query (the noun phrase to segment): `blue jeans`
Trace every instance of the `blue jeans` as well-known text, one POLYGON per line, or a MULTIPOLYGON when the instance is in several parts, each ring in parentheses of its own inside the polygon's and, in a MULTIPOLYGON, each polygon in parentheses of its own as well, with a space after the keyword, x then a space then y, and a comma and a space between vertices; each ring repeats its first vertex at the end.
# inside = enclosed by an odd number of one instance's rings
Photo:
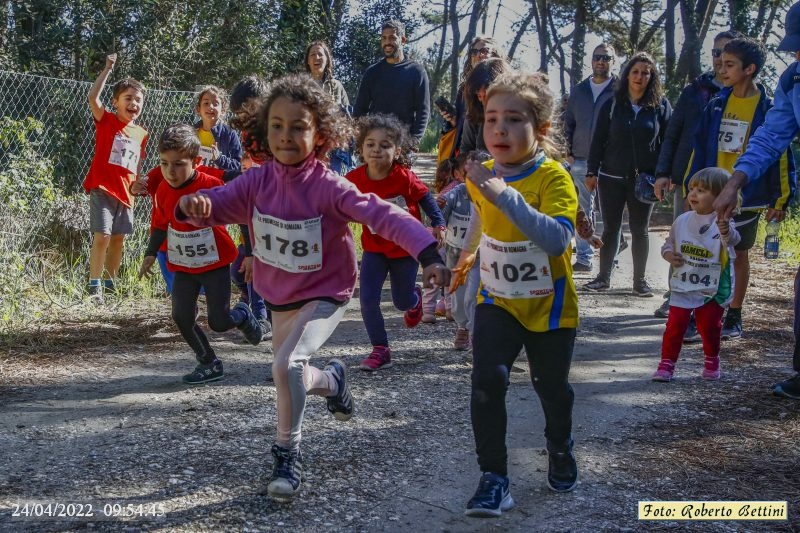
POLYGON ((174 278, 175 275, 174 272, 169 271, 167 267, 167 255, 165 251, 158 251, 156 256, 158 261, 161 272, 165 282, 167 290, 167 295, 171 295, 172 293, 174 278))
POLYGON ((364 252, 361 263, 360 276, 360 303, 362 317, 372 346, 388 346, 388 338, 382 313, 380 307, 382 288, 388 273, 390 277, 392 300, 396 308, 402 312, 417 306, 418 298, 414 291, 419 263, 413 258, 409 256, 391 259, 382 254, 369 252, 364 252))
MULTIPOLYGON (((570 173, 578 190, 578 196, 579 204, 586 214, 588 219, 592 219, 595 194, 595 191, 589 191, 586 187, 584 180, 587 168, 587 161, 584 159, 575 159, 571 167, 570 173)), ((577 262, 586 265, 591 265, 594 252, 589 242, 575 235, 577 253, 576 258, 577 262)))

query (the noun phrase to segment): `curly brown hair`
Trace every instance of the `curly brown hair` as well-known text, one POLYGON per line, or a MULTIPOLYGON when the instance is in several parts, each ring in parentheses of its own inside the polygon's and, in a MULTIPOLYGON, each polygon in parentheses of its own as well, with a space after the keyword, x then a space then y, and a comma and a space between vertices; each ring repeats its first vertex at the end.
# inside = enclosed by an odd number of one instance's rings
POLYGON ((368 114, 357 119, 356 126, 357 133, 356 138, 356 151, 359 157, 363 159, 363 145, 369 132, 376 129, 382 129, 386 131, 392 139, 396 146, 400 148, 400 152, 396 162, 404 167, 410 167, 410 153, 412 145, 412 140, 407 127, 399 119, 392 115, 384 114, 368 114))
POLYGON ((252 115, 243 120, 244 146, 249 146, 271 158, 273 155, 269 147, 267 129, 271 106, 279 98, 284 97, 291 101, 300 103, 307 108, 313 117, 315 127, 319 136, 324 142, 314 150, 318 159, 325 160, 327 153, 336 147, 345 147, 352 137, 353 129, 350 119, 341 111, 340 107, 324 89, 307 74, 291 74, 276 80, 272 85, 268 94, 259 102, 260 109, 254 109, 252 115))
MULTIPOLYGON (((528 75, 513 73, 507 73, 496 80, 487 91, 486 98, 487 102, 494 96, 500 94, 511 94, 517 96, 523 100, 527 109, 526 110, 533 120, 534 129, 538 131, 541 126, 547 123, 552 123, 555 103, 554 97, 549 87, 549 79, 544 73, 537 73, 528 75)), ((563 159, 563 153, 560 142, 556 133, 548 131, 545 135, 537 135, 538 143, 548 157, 558 160, 563 159)))
POLYGON ((661 85, 660 76, 656 63, 653 57, 646 52, 637 52, 631 56, 624 66, 617 81, 615 89, 615 97, 619 105, 628 102, 630 98, 628 79, 632 68, 638 63, 643 63, 648 66, 651 76, 644 93, 638 103, 641 107, 658 108, 661 106, 664 93, 661 85))
POLYGON ((322 50, 323 54, 326 59, 326 64, 321 81, 321 83, 331 79, 333 79, 333 58, 329 47, 325 42, 318 40, 310 43, 306 49, 304 59, 304 68, 307 73, 311 74, 311 68, 309 64, 309 55, 313 46, 319 46, 322 50))
POLYGON ((511 67, 503 58, 489 58, 475 65, 465 82, 463 90, 464 99, 466 106, 466 115, 467 119, 474 123, 479 123, 483 121, 483 107, 478 98, 478 93, 482 87, 488 88, 492 82, 507 72, 511 72, 511 67))

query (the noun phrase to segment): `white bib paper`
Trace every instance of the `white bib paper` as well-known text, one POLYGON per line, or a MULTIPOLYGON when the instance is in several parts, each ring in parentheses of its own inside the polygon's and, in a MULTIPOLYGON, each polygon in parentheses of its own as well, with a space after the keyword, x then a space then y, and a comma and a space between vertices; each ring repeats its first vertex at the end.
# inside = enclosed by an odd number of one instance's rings
POLYGON ((461 249, 464 247, 464 242, 469 222, 471 217, 457 214, 455 213, 451 213, 447 228, 445 240, 446 243, 454 248, 461 249))
POLYGON ((706 296, 712 296, 717 293, 719 285, 719 280, 721 273, 721 264, 717 262, 697 262, 687 258, 682 266, 674 269, 670 284, 671 290, 677 292, 697 292, 706 296))
POLYGON ((211 147, 201 146, 199 154, 202 158, 201 164, 205 166, 213 166, 212 162, 214 159, 213 155, 213 151, 211 147))
POLYGON ((505 242, 483 235, 481 239, 480 252, 480 274, 483 288, 493 295, 509 299, 536 298, 548 296, 554 292, 553 283, 548 256, 542 249, 529 241, 505 242))
POLYGON ((322 268, 322 257, 321 216, 316 218, 298 221, 287 221, 259 213, 255 208, 252 221, 255 235, 253 246, 253 255, 264 263, 289 272, 298 273, 317 271, 322 268))
POLYGON ((744 144, 749 128, 749 122, 723 118, 721 121, 720 128, 718 135, 718 151, 739 154, 743 153, 744 144))
POLYGON ((167 251, 169 263, 189 268, 201 268, 219 261, 219 254, 212 228, 208 227, 191 231, 178 231, 169 226, 168 231, 167 251))
POLYGON ((118 132, 114 138, 111 151, 108 162, 113 165, 120 166, 135 174, 137 173, 140 156, 140 151, 141 147, 134 142, 134 140, 118 132))
MULTIPOLYGON (((384 201, 391 203, 397 206, 406 211, 408 211, 408 206, 405 197, 401 195, 391 198, 384 199, 384 201)), ((367 225, 367 227, 371 233, 375 234, 374 230, 371 226, 367 225)))

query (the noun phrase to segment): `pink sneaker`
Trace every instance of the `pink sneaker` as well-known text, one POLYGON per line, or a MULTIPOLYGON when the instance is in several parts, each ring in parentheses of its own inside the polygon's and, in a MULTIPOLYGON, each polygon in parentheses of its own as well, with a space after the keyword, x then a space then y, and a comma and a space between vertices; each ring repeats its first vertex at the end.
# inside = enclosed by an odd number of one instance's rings
POLYGON ((446 315, 446 307, 445 300, 441 299, 437 301, 435 309, 435 315, 439 317, 445 317, 446 315))
POLYGON ((469 330, 462 328, 458 328, 455 335, 454 342, 454 349, 460 351, 464 351, 470 349, 470 341, 469 330))
POLYGON ((704 368, 701 374, 702 379, 707 380, 719 380, 721 375, 719 367, 720 369, 719 356, 714 358, 706 358, 704 361, 704 368))
POLYGON ((656 371, 652 376, 652 381, 663 382, 668 382, 672 380, 674 369, 674 363, 670 360, 666 359, 662 359, 660 362, 656 371))
POLYGON ((414 291, 418 299, 418 303, 412 308, 404 312, 404 321, 407 328, 413 328, 417 326, 421 320, 423 315, 422 306, 422 292, 420 286, 415 286, 414 291))
POLYGON ((376 345, 369 356, 360 363, 360 369, 367 371, 375 371, 381 368, 387 368, 392 366, 390 350, 387 346, 376 345))

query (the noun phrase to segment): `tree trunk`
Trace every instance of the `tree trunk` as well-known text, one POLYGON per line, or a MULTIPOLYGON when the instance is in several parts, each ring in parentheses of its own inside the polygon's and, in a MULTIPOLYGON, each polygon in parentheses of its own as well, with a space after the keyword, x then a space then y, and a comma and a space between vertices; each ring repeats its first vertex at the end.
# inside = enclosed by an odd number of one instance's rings
POLYGON ((667 86, 674 86, 674 80, 676 61, 675 38, 675 11, 677 4, 677 0, 668 0, 666 9, 665 34, 665 78, 667 81, 667 86))
POLYGON ((588 8, 588 0, 577 0, 575 4, 576 9, 574 30, 572 39, 571 52, 570 83, 570 87, 577 85, 583 78, 583 63, 586 51, 585 48, 587 28, 588 8))
POLYGON ((451 25, 452 35, 452 50, 450 68, 451 80, 450 95, 450 99, 453 103, 456 98, 456 94, 459 83, 459 53, 462 48, 460 40, 460 34, 458 12, 457 8, 458 0, 451 0, 449 7, 449 20, 451 25))

